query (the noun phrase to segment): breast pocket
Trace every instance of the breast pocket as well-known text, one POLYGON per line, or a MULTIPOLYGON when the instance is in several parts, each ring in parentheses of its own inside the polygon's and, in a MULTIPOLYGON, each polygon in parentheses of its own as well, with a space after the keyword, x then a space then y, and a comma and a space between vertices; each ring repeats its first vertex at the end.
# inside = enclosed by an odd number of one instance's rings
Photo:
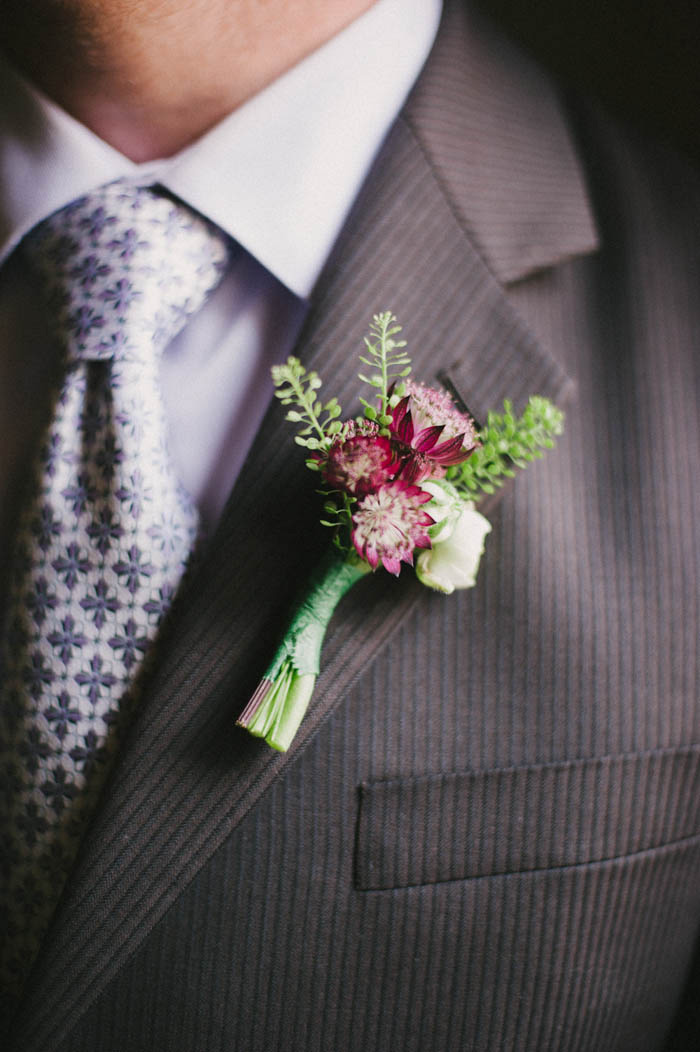
POLYGON ((661 750, 564 762, 370 782, 360 786, 354 884, 358 890, 373 891, 561 868, 622 858, 692 838, 700 833, 700 745, 674 750, 661 750))

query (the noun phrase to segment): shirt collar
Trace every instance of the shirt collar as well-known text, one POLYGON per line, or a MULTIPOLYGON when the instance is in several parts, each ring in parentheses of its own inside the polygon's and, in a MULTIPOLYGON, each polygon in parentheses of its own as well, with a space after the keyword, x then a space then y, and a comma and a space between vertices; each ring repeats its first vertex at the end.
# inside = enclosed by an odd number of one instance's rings
POLYGON ((0 113, 0 262, 37 221, 98 185, 120 178, 145 183, 159 182, 230 234, 291 290, 301 297, 308 297, 380 145, 412 87, 433 43, 440 18, 441 0, 379 0, 366 13, 172 159, 139 165, 130 162, 8 69, 0 67, 0 97, 5 100, 0 113))
POLYGON ((0 263, 35 224, 58 209, 95 187, 133 173, 137 166, 107 145, 0 62, 0 216, 0 263))

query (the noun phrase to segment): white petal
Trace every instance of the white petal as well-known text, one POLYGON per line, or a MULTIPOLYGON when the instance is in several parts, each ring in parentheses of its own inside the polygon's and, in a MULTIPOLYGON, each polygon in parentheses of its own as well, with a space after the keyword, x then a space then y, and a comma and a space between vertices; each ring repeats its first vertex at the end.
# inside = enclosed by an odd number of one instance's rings
POLYGON ((465 502, 461 513, 448 537, 442 541, 437 541, 431 549, 421 552, 417 560, 416 571, 419 580, 427 586, 447 594, 457 589, 472 587, 475 583, 486 534, 490 532, 491 526, 487 519, 477 511, 472 503, 465 502))

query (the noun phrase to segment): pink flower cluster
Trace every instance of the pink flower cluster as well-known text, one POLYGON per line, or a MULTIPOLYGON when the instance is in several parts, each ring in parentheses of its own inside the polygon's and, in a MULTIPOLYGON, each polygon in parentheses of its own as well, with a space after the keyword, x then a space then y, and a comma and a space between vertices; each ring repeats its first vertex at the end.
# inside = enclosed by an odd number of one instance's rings
POLYGON ((422 481, 444 477, 448 467, 465 460, 477 444, 473 421, 456 408, 447 393, 407 380, 406 394, 393 409, 387 435, 382 435, 378 424, 367 420, 346 422, 326 453, 318 456, 324 481, 333 489, 353 497, 351 539, 358 554, 376 568, 380 561, 391 574, 399 575, 401 561, 413 565, 413 549, 431 547, 428 528, 435 521, 423 508, 432 495, 419 487, 422 481))

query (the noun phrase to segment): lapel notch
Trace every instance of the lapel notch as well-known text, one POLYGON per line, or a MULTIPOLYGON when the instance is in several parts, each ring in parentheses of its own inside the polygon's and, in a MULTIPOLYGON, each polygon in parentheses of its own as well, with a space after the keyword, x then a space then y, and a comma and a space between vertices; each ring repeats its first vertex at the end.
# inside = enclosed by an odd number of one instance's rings
POLYGON ((462 0, 445 0, 442 26, 432 55, 406 107, 406 117, 466 232, 498 280, 504 285, 598 248, 598 237, 583 172, 557 90, 535 62, 499 34, 483 15, 462 0))

